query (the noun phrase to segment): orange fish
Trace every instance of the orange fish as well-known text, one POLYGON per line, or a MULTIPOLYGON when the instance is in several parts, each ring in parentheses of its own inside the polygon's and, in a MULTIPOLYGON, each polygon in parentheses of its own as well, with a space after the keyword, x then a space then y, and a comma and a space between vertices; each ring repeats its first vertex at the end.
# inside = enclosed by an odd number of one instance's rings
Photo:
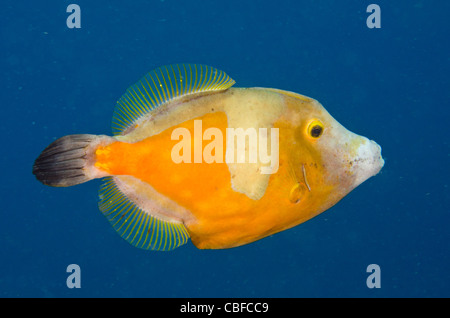
POLYGON ((361 183, 378 173, 384 164, 380 147, 373 141, 350 132, 338 123, 317 100, 295 93, 271 88, 231 88, 235 82, 223 72, 209 66, 188 64, 178 64, 159 68, 147 74, 120 98, 113 116, 113 136, 81 134, 62 137, 49 145, 34 162, 33 171, 38 180, 47 185, 64 187, 79 184, 97 178, 105 178, 100 190, 100 209, 118 233, 131 244, 139 248, 155 250, 171 250, 186 243, 190 237, 195 246, 202 249, 229 248, 247 244, 302 223, 328 209, 361 183))

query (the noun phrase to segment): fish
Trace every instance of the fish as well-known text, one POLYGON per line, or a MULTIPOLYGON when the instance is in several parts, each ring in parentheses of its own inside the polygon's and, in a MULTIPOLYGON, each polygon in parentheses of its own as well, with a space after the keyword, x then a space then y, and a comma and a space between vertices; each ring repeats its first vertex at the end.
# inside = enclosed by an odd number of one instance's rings
POLYGON ((349 131, 335 120, 317 100, 297 93, 273 88, 251 87, 233 87, 235 81, 223 71, 204 64, 173 64, 160 67, 147 73, 136 83, 130 86, 118 101, 113 114, 112 135, 72 134, 57 139, 41 152, 34 163, 32 172, 41 183, 55 187, 69 187, 100 178, 102 182, 99 192, 99 209, 120 236, 133 246, 147 250, 164 251, 172 250, 190 241, 199 249, 220 249, 233 248, 254 242, 298 225, 331 208, 350 192, 369 178, 379 173, 384 164, 380 146, 372 140, 349 131))

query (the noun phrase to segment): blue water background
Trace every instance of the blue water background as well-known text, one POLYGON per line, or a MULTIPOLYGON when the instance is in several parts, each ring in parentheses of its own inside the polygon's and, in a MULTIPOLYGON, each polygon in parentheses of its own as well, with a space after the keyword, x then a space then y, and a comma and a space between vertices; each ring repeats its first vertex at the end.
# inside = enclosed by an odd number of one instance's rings
POLYGON ((1 3, 0 56, 1 144, 0 297, 450 297, 449 214, 449 70, 449 23, 450 1, 391 1, 261 1, 232 0, 228 1, 86 1, 5 1, 1 3), (271 87, 293 91, 318 99, 335 118, 348 129, 377 141, 382 147, 386 163, 381 173, 365 182, 331 209, 304 224, 242 247, 225 250, 198 250, 190 243, 171 252, 151 252, 134 248, 117 235, 97 207, 99 180, 70 188, 52 188, 40 184, 31 173, 32 164, 42 149, 57 137, 77 133, 110 134, 113 106, 127 88, 148 71, 163 65, 183 62, 208 64, 223 70, 236 80, 238 87, 271 87), (381 6, 381 29, 368 29, 366 7, 373 2, 381 6), (81 29, 68 29, 66 8, 71 2, 81 6, 81 29), (73 262, 81 267, 81 289, 68 289, 66 267, 73 262), (368 264, 378 264, 381 269, 381 289, 369 289, 366 285, 368 264))

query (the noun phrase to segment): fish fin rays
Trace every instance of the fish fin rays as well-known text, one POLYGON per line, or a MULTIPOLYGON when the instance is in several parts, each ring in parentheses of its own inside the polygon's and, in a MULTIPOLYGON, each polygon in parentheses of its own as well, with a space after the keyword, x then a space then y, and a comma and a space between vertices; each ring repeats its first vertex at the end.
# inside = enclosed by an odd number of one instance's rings
POLYGON ((120 190, 116 184, 113 177, 107 177, 101 186, 99 192, 100 201, 99 208, 119 235, 132 245, 139 248, 151 250, 169 251, 187 243, 189 236, 184 224, 162 220, 141 209, 124 195, 120 190))
POLYGON ((226 73, 209 66, 197 64, 177 64, 173 65, 163 66, 148 73, 139 81, 135 84, 131 86, 119 100, 115 109, 112 122, 113 135, 121 135, 140 118, 155 109, 175 99, 192 94, 225 90, 234 85, 235 81, 229 77, 226 73))

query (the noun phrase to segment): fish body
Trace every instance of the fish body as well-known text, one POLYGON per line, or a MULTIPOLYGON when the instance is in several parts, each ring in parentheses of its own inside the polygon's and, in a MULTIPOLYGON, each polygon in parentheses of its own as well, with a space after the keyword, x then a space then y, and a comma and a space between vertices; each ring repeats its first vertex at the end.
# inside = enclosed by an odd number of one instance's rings
POLYGON ((337 122, 318 101, 303 95, 271 88, 231 88, 234 83, 226 74, 211 67, 195 65, 173 65, 152 71, 127 91, 118 102, 113 121, 114 136, 70 135, 55 141, 36 160, 33 170, 38 179, 45 184, 56 186, 69 186, 97 178, 106 178, 100 190, 100 208, 119 234, 134 246, 155 250, 169 250, 184 244, 189 237, 195 246, 204 249, 229 248, 247 244, 304 222, 333 206, 349 192, 368 178, 378 173, 384 163, 379 146, 374 142, 350 132, 337 122))

